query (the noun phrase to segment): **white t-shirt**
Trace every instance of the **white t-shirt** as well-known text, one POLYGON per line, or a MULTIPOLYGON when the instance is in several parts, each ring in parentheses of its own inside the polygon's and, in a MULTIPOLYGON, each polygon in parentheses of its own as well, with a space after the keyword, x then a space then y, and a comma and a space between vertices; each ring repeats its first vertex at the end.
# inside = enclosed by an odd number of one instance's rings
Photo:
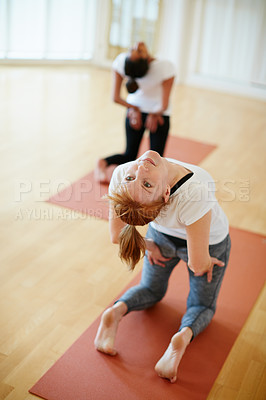
MULTIPOLYGON (((187 239, 186 226, 190 225, 198 220, 202 217, 210 210, 212 210, 211 217, 211 222, 209 240, 210 245, 219 243, 226 237, 229 231, 229 224, 226 216, 219 204, 215 196, 215 184, 213 179, 209 173, 200 167, 172 159, 167 158, 168 161, 178 164, 193 172, 193 176, 180 186, 170 197, 169 203, 159 214, 155 220, 150 223, 153 228, 161 232, 178 238, 187 239)), ((114 170, 109 187, 109 194, 122 182, 127 164, 122 164, 114 170)))
MULTIPOLYGON (((171 61, 155 59, 149 65, 148 71, 144 77, 135 79, 139 87, 135 93, 128 94, 127 98, 127 102, 135 106, 139 107, 142 112, 146 113, 157 112, 162 108, 162 82, 175 76, 176 73, 174 64, 171 61)), ((117 56, 112 65, 113 69, 120 74, 123 78, 126 77, 125 72, 125 60, 128 55, 127 53, 122 53, 117 56)), ((170 106, 162 113, 165 115, 170 115, 170 106)))

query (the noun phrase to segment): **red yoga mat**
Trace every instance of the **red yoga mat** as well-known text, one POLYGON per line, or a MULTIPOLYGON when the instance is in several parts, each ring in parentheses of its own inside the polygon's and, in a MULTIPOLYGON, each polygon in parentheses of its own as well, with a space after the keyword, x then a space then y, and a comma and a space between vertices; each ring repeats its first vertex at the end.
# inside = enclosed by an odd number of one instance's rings
MULTIPOLYGON (((106 194, 108 190, 108 185, 99 183, 94 180, 94 170, 84 177, 80 179, 67 188, 56 194, 48 200, 48 202, 77 211, 90 216, 99 218, 108 219, 108 203, 101 197, 106 194)), ((172 136, 169 136, 166 146, 165 155, 167 157, 194 164, 200 163, 211 151, 215 149, 215 145, 206 144, 195 141, 172 136)), ((140 149, 139 154, 141 154, 148 149, 148 140, 145 136, 140 149)), ((108 171, 110 178, 114 168, 112 165, 108 171)))
MULTIPOLYGON (((100 316, 85 332, 29 391, 47 400, 202 400, 206 398, 263 285, 265 278, 266 240, 260 235, 237 229, 231 227, 232 248, 231 257, 218 300, 217 310, 212 322, 188 347, 179 366, 177 382, 173 384, 158 377, 153 368, 166 349, 172 335, 177 331, 185 306, 188 290, 188 275, 185 264, 181 262, 174 270, 169 282, 169 288, 163 300, 151 309, 130 313, 121 320, 117 336, 116 347, 119 353, 115 358, 95 351, 93 343, 100 320, 100 316)), ((140 280, 139 274, 128 287, 140 280)))

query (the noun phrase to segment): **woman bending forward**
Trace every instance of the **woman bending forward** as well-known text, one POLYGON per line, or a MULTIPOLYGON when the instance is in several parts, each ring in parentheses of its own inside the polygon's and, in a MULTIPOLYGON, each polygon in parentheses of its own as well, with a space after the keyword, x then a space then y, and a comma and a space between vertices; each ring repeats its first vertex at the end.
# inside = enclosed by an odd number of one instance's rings
POLYGON ((163 298, 166 292, 170 274, 181 259, 186 262, 189 276, 190 289, 187 301, 187 308, 178 330, 171 339, 168 347, 154 368, 159 376, 175 382, 177 378, 177 369, 186 348, 193 339, 209 325, 215 312, 217 299, 228 262, 230 250, 230 242, 228 221, 215 196, 215 185, 211 176, 200 167, 175 160, 161 157, 157 152, 149 150, 136 160, 118 166, 114 171, 109 188, 110 214, 109 219, 111 242, 119 244, 120 256, 132 270, 144 254, 144 262, 140 284, 131 288, 112 306, 103 313, 95 340, 97 350, 110 355, 116 355, 115 340, 118 325, 123 316, 132 311, 141 310, 151 307, 163 298), (135 226, 149 224, 146 238, 142 237, 135 226))
POLYGON ((169 132, 170 124, 170 96, 173 85, 175 74, 175 67, 173 63, 167 60, 157 59, 150 54, 146 45, 142 42, 138 42, 126 53, 122 53, 117 56, 113 63, 113 80, 112 97, 114 102, 126 108, 127 110, 125 122, 126 140, 126 148, 124 153, 120 154, 114 154, 105 158, 98 160, 95 172, 95 177, 97 181, 107 181, 107 168, 111 165, 119 165, 136 159, 143 136, 146 129, 150 132, 150 149, 157 151, 162 157, 169 132), (122 87, 125 79, 127 79, 126 86, 129 93, 125 99, 123 98, 122 87))

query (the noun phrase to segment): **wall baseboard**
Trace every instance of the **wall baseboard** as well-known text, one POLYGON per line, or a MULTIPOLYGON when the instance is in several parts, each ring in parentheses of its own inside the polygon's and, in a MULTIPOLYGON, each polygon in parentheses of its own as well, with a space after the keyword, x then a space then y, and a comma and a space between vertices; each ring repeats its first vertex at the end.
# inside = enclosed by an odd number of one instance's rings
POLYGON ((254 98, 260 100, 266 101, 266 85, 262 84, 258 85, 258 84, 254 82, 250 82, 250 84, 244 82, 240 83, 233 81, 227 80, 223 80, 215 78, 194 74, 187 78, 181 83, 190 86, 198 87, 200 88, 218 91, 234 95, 247 97, 254 98))

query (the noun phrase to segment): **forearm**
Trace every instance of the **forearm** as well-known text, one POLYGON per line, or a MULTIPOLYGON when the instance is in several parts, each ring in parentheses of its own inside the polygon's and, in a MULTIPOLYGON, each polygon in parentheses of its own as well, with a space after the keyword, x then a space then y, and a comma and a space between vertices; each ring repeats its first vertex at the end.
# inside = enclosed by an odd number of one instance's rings
POLYGON ((160 115, 162 115, 167 108, 168 108, 171 91, 173 85, 174 79, 174 77, 167 80, 162 83, 162 91, 161 106, 159 110, 157 110, 155 114, 160 115))
POLYGON ((139 108, 133 105, 132 105, 125 100, 121 97, 121 90, 123 79, 123 78, 118 72, 114 71, 113 74, 113 79, 112 96, 112 100, 116 103, 121 105, 127 108, 133 108, 137 110, 139 108))
POLYGON ((136 106, 129 103, 123 99, 119 96, 115 96, 114 98, 113 96, 113 101, 116 103, 121 105, 129 109, 129 108, 133 108, 134 110, 139 111, 139 108, 136 106))
POLYGON ((209 252, 209 237, 211 218, 211 209, 201 218, 192 224, 186 227, 187 235, 188 259, 188 265, 191 270, 196 274, 202 274, 208 271, 211 265, 211 258, 209 252))

